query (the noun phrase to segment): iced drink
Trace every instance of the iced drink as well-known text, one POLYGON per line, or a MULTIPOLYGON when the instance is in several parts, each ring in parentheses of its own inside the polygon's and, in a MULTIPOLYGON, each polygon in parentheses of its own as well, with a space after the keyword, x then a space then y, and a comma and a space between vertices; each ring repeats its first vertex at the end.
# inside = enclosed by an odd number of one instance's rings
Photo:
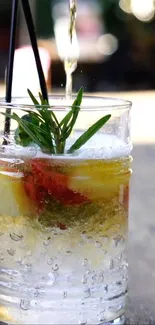
MULTIPOLYGON (((120 110, 118 124, 118 111, 110 106, 113 118, 104 130, 98 132, 79 150, 73 154, 53 155, 45 154, 35 146, 31 146, 24 148, 14 144, 13 139, 10 145, 6 146, 1 145, 0 156, 0 238, 1 242, 0 251, 0 320, 6 323, 13 324, 103 324, 110 322, 114 324, 117 319, 119 324, 123 324, 125 301, 127 293, 127 265, 126 248, 128 216, 129 184, 131 172, 131 146, 128 136, 123 132, 119 134, 111 131, 114 127, 114 123, 119 125, 117 131, 125 122, 130 109, 127 107, 120 110)), ((68 140, 67 146, 82 133, 78 126, 68 140)), ((88 124, 88 117, 96 115, 91 113, 86 119, 88 124)))

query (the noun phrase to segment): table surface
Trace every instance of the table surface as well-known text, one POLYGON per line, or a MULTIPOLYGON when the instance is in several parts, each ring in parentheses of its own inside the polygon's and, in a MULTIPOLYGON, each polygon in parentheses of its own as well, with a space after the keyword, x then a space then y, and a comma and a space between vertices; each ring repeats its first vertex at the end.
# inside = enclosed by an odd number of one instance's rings
POLYGON ((131 181, 130 201, 129 224, 129 297, 126 311, 127 319, 126 324, 134 325, 139 324, 155 324, 155 127, 154 123, 155 119, 155 91, 144 91, 142 92, 130 92, 106 94, 105 95, 124 98, 132 101, 133 105, 131 117, 131 125, 133 145, 133 173, 131 181))
MULTIPOLYGON (((131 182, 130 204, 129 225, 129 296, 126 313, 127 317, 126 324, 130 324, 134 325, 139 324, 155 324, 155 92, 132 92, 127 93, 115 93, 101 94, 107 96, 111 96, 127 98, 133 102, 132 117, 132 137, 134 146, 133 153, 133 174, 131 182)), ((4 95, 4 88, 3 85, 0 89, 0 95, 4 95)))

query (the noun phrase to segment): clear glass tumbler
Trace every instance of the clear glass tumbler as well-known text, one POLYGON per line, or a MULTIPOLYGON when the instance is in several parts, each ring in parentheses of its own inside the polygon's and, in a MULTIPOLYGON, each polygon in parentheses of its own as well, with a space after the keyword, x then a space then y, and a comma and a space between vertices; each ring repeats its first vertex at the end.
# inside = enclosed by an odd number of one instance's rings
MULTIPOLYGON (((35 107, 30 104, 28 99, 16 98, 9 107, 1 99, 0 108, 0 128, 1 132, 0 143, 0 321, 11 324, 123 324, 125 320, 124 311, 128 282, 126 249, 128 226, 128 217, 129 183, 131 172, 130 112, 131 102, 117 99, 93 97, 84 97, 79 115, 73 131, 66 143, 66 149, 87 129, 96 121, 103 116, 110 113, 111 118, 89 141, 74 153, 58 155, 51 155, 44 153, 34 144, 27 147, 23 147, 15 143, 17 125, 15 121, 11 120, 11 131, 8 144, 4 145, 3 138, 4 116, 5 110, 10 107, 11 111, 20 115, 24 114, 23 109, 36 111, 35 107)), ((60 122, 69 109, 70 102, 56 96, 50 99, 51 107, 60 122)))

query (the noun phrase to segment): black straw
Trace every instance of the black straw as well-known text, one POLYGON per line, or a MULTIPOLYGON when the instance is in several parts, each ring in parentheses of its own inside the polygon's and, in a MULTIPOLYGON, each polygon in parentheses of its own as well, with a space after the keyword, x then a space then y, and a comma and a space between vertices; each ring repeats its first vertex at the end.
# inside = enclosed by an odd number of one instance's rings
POLYGON ((41 91, 44 99, 48 101, 48 95, 47 91, 45 78, 44 75, 40 58, 38 48, 36 34, 32 16, 30 7, 29 2, 28 0, 21 0, 24 13, 30 38, 35 58, 37 68, 38 72, 38 75, 40 83, 41 91))
MULTIPOLYGON (((12 94, 12 85, 13 73, 14 55, 15 51, 16 33, 17 22, 18 4, 18 0, 12 0, 12 10, 11 25, 10 36, 9 53, 7 70, 6 81, 6 94, 5 99, 7 103, 10 103, 11 102, 12 94)), ((4 135, 7 136, 10 132, 10 118, 8 117, 5 118, 4 135)), ((10 109, 8 108, 6 112, 8 114, 10 114, 10 109)))

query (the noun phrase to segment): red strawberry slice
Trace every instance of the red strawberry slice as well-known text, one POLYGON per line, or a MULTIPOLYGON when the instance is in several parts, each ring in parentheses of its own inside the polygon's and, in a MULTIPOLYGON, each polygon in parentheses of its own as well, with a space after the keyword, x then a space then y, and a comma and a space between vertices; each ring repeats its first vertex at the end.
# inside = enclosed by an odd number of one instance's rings
POLYGON ((25 176, 24 185, 26 192, 29 197, 36 205, 39 211, 43 210, 44 206, 44 201, 47 194, 44 189, 44 188, 40 186, 40 185, 36 183, 36 179, 32 175, 28 174, 30 175, 25 176))
POLYGON ((84 203, 89 202, 88 198, 85 197, 79 193, 76 193, 69 189, 68 188, 68 176, 65 175, 51 170, 47 170, 47 164, 38 160, 32 160, 31 163, 32 174, 34 175, 37 181, 37 184, 40 184, 48 194, 58 201, 66 205, 75 205, 84 203))
POLYGON ((127 187, 124 187, 123 200, 123 204, 124 208, 128 211, 129 205, 129 186, 125 186, 127 187))
POLYGON ((88 202, 90 202, 88 198, 85 197, 81 194, 68 189, 68 176, 50 169, 53 167, 51 165, 49 171, 49 164, 45 160, 35 159, 31 161, 30 160, 28 166, 30 174, 25 175, 25 189, 28 195, 34 203, 35 202, 39 209, 43 209, 45 199, 50 196, 59 202, 63 203, 65 205, 76 205, 88 202))

